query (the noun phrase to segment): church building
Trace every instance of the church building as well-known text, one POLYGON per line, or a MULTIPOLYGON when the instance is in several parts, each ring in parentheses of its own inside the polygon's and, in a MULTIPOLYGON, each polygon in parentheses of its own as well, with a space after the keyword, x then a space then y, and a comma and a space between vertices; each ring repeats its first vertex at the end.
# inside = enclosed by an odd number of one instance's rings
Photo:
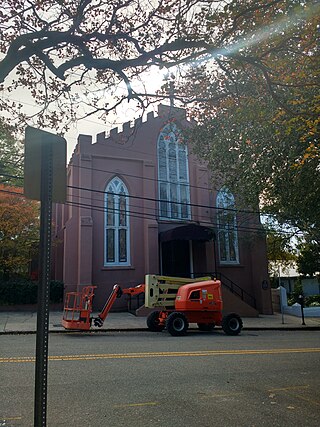
MULTIPOLYGON (((98 310, 102 307, 115 283, 123 287, 135 286, 144 282, 146 274, 193 278, 211 276, 220 279, 223 285, 224 307, 229 311, 236 311, 242 315, 272 314, 271 294, 268 276, 265 238, 258 213, 237 210, 237 196, 231 193, 223 184, 218 188, 212 188, 208 167, 192 153, 192 148, 183 137, 182 130, 193 125, 187 120, 185 110, 171 106, 159 105, 157 114, 150 112, 144 122, 140 118, 133 123, 124 123, 122 129, 112 129, 108 135, 101 132, 93 143, 90 135, 80 135, 67 169, 67 204, 55 206, 53 253, 54 257, 53 274, 55 279, 64 280, 66 292, 78 290, 87 285, 97 286, 93 309, 98 310)), ((119 298, 116 309, 128 309, 128 303, 125 298, 119 298)), ((129 308, 134 309, 143 304, 142 300, 131 302, 129 308)))

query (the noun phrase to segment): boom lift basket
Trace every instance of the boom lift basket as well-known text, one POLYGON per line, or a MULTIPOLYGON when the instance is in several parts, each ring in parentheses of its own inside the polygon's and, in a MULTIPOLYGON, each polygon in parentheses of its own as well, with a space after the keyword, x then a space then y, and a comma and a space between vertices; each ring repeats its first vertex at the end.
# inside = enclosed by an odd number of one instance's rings
POLYGON ((70 292, 66 294, 63 316, 62 324, 66 329, 85 330, 89 330, 91 325, 92 302, 94 295, 94 290, 97 286, 88 286, 83 288, 81 292, 70 292))

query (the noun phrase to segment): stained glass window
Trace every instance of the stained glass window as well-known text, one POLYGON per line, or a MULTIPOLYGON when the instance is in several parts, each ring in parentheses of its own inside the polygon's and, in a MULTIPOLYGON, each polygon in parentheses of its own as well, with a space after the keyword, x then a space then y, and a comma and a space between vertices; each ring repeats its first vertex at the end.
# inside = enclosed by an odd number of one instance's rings
POLYGON ((176 220, 187 219, 191 218, 190 201, 189 176, 188 169, 188 155, 187 146, 182 142, 181 133, 175 124, 171 123, 164 127, 159 136, 158 141, 158 169, 159 191, 159 202, 160 218, 165 219, 172 219, 176 220))
POLYGON ((217 211, 218 233, 218 240, 219 258, 221 263, 232 264, 239 263, 238 235, 237 230, 237 223, 235 207, 235 202, 233 194, 227 188, 222 188, 218 193, 216 201, 217 211))
POLYGON ((129 201, 127 188, 121 180, 117 176, 106 186, 105 199, 105 266, 129 265, 130 261, 130 250, 129 246, 130 242, 129 229, 129 201))

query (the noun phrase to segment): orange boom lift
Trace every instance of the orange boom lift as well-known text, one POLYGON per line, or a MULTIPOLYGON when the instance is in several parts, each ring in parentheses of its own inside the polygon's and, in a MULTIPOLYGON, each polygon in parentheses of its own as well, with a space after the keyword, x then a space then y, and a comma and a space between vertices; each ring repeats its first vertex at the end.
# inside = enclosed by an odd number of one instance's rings
MULTIPOLYGON (((243 325, 243 323, 239 315, 235 313, 231 313, 225 316, 222 315, 222 309, 221 282, 218 280, 206 280, 203 281, 185 284, 179 287, 174 302, 174 308, 169 308, 163 307, 158 311, 152 311, 147 319, 147 325, 150 331, 159 332, 166 328, 169 333, 174 336, 185 335, 188 329, 190 323, 197 323, 199 329, 203 331, 211 331, 216 325, 221 326, 225 333, 229 335, 236 335, 240 333, 243 325)), ((92 309, 92 302, 95 286, 91 286, 85 287, 80 293, 72 292, 67 294, 62 324, 66 329, 81 330, 89 330, 93 322, 94 326, 98 327, 102 326, 116 298, 120 298, 123 294, 132 295, 137 295, 146 291, 146 285, 142 284, 135 287, 121 289, 119 285, 114 285, 113 289, 101 312, 95 318, 91 317, 92 309)))
POLYGON ((71 292, 66 294, 66 299, 64 309, 62 324, 66 329, 79 330, 89 330, 93 321, 94 325, 101 328, 116 299, 121 297, 124 294, 128 294, 132 296, 145 292, 145 285, 140 285, 133 287, 123 289, 117 284, 113 286, 112 291, 107 300, 103 308, 96 318, 91 317, 92 311, 92 304, 95 286, 84 287, 82 292, 71 292))

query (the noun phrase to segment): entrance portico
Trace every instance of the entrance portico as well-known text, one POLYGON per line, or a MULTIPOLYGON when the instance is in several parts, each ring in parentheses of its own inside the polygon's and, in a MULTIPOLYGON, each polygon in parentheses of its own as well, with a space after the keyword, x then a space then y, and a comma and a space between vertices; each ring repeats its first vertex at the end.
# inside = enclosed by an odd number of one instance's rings
POLYGON ((196 224, 180 225, 173 225, 164 224, 159 225, 160 265, 160 271, 162 275, 181 277, 189 277, 193 278, 201 272, 212 271, 216 271, 215 252, 214 244, 215 238, 215 233, 213 229, 196 224))

